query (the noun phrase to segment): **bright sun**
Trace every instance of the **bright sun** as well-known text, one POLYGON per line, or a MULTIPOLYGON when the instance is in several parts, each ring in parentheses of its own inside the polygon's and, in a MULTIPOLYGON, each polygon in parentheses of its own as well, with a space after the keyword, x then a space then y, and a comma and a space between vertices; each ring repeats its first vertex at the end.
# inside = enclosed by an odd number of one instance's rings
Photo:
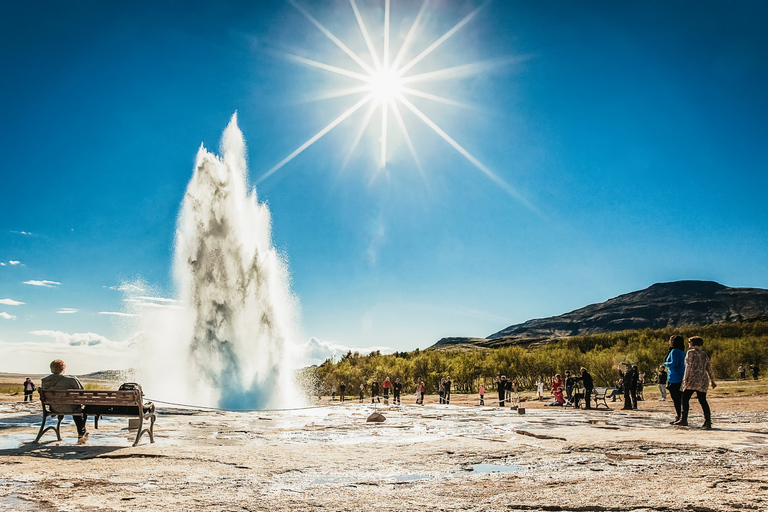
POLYGON ((380 49, 374 45, 355 0, 349 1, 373 64, 367 62, 331 32, 295 0, 288 0, 298 11, 330 40, 356 64, 351 70, 292 54, 285 55, 291 60, 353 80, 353 86, 323 95, 321 99, 337 98, 348 96, 364 96, 259 178, 258 183, 270 176, 338 125, 364 107, 368 107, 347 156, 347 161, 371 123, 374 113, 380 111, 381 122, 379 166, 384 168, 387 164, 387 146, 390 114, 395 121, 416 165, 421 169, 421 165, 404 119, 401 113, 401 108, 408 110, 484 174, 511 195, 530 207, 529 203, 513 188, 483 164, 410 101, 409 97, 415 97, 456 107, 467 107, 460 102, 413 88, 415 84, 465 77, 495 68, 506 63, 510 59, 472 63, 420 73, 413 74, 414 67, 426 58, 475 17, 487 2, 470 13, 440 37, 420 51, 414 49, 424 15, 430 0, 424 0, 422 5, 394 58, 390 54, 390 0, 384 0, 384 19, 383 44, 380 49))
POLYGON ((374 100, 380 104, 385 104, 396 98, 404 92, 403 82, 394 70, 382 69, 371 76, 369 81, 374 100))

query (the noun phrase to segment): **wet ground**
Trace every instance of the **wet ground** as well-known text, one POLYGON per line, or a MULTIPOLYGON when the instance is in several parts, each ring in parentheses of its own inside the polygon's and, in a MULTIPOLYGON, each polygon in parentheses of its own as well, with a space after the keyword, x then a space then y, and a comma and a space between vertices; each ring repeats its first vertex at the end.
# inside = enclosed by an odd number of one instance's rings
MULTIPOLYGON (((458 405, 388 406, 353 403, 344 405, 323 403, 317 408, 294 411, 242 413, 160 408, 153 445, 146 437, 134 448, 135 431, 128 431, 126 418, 102 418, 85 445, 76 444, 74 425, 67 419, 60 443, 51 431, 37 444, 33 444, 41 417, 39 404, 0 401, 0 510, 38 511, 179 510, 408 510, 701 511, 768 510, 768 414, 757 407, 729 411, 715 402, 714 431, 669 426, 671 404, 660 402, 641 403, 640 411, 620 411, 619 407, 590 411, 544 407, 538 403, 527 403, 524 415, 508 408, 481 407, 457 400, 458 405), (387 418, 382 424, 365 422, 375 408, 387 418)), ((701 416, 692 415, 691 425, 701 424, 701 416)))

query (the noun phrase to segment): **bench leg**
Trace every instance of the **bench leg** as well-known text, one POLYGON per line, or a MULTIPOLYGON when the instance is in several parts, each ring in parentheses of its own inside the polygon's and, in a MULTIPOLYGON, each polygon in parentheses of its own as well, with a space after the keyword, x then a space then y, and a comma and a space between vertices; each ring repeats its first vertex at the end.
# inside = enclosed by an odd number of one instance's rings
POLYGON ((34 442, 38 443, 40 438, 48 431, 52 430, 56 432, 58 442, 62 440, 60 432, 60 425, 63 420, 64 416, 62 415, 58 415, 58 420, 56 425, 54 426, 45 427, 46 421, 48 416, 52 416, 53 414, 48 415, 44 413, 43 424, 42 422, 41 428, 34 442))
POLYGON ((34 441, 34 443, 38 443, 40 439, 46 430, 45 425, 47 420, 48 414, 44 406, 43 409, 43 414, 42 423, 38 434, 34 441))
POLYGON ((94 418, 94 429, 98 430, 98 424, 100 417, 100 415, 95 415, 94 418))
POLYGON ((140 439, 144 431, 142 427, 143 427, 143 423, 144 419, 142 414, 139 417, 139 424, 135 441, 133 444, 134 447, 138 445, 140 439))

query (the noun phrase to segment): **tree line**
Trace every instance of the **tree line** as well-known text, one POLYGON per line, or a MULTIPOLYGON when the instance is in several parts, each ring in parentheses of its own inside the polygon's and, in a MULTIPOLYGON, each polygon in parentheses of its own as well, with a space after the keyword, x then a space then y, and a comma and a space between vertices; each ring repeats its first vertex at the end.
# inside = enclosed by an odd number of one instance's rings
POLYGON ((768 360, 768 322, 751 322, 653 330, 649 329, 602 334, 576 336, 558 340, 537 348, 510 346, 492 349, 419 350, 381 354, 379 350, 365 355, 350 351, 338 361, 330 359, 318 366, 305 369, 298 376, 309 393, 320 395, 337 394, 341 381, 346 384, 346 395, 357 395, 360 384, 364 384, 367 394, 374 379, 380 382, 389 377, 393 382, 398 377, 403 384, 403 393, 412 393, 419 378, 425 381, 428 393, 435 393, 441 378, 450 376, 454 384, 454 392, 476 392, 480 383, 491 387, 498 375, 505 375, 509 379, 517 379, 522 389, 534 389, 536 380, 541 377, 548 383, 550 376, 570 370, 577 373, 580 367, 586 367, 593 377, 596 387, 612 387, 619 376, 620 363, 636 364, 641 372, 647 372, 647 381, 651 381, 667 354, 669 337, 677 333, 687 338, 698 334, 705 339, 704 349, 710 357, 715 376, 720 379, 736 378, 739 364, 756 364, 762 371, 768 360))

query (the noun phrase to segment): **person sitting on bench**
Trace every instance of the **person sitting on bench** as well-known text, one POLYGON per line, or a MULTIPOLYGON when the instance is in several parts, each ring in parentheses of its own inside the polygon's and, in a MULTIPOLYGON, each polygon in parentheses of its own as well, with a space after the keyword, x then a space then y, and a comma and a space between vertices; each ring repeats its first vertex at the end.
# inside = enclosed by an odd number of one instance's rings
MULTIPOLYGON (((84 389, 79 379, 73 376, 64 376, 66 365, 61 359, 57 359, 51 362, 50 367, 52 374, 42 379, 41 385, 41 389, 84 389)), ((86 420, 87 416, 80 405, 58 405, 56 411, 51 411, 60 414, 72 414, 73 419, 77 428, 78 436, 78 443, 83 443, 87 439, 89 434, 86 430, 86 420)))

